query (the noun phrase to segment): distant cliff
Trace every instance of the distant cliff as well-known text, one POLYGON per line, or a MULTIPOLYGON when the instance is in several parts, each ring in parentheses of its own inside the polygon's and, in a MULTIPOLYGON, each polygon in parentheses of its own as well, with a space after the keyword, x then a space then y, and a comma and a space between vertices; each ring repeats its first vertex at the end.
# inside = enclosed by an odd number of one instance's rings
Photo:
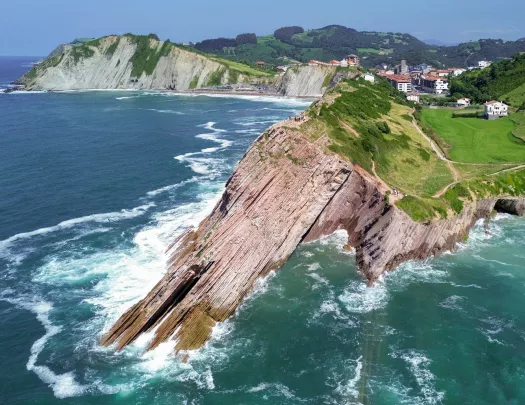
MULTIPOLYGON (((198 52, 190 48, 159 40, 154 36, 137 36, 128 34, 123 36, 109 36, 79 44, 58 46, 50 56, 18 80, 17 84, 23 85, 28 90, 47 90, 51 91, 97 89, 137 89, 176 90, 183 91, 230 86, 235 89, 250 86, 255 90, 278 95, 321 97, 337 69, 329 67, 298 66, 289 70, 284 74, 276 74, 258 70, 247 65, 225 60, 198 52)), ((349 75, 356 74, 348 71, 349 75)))

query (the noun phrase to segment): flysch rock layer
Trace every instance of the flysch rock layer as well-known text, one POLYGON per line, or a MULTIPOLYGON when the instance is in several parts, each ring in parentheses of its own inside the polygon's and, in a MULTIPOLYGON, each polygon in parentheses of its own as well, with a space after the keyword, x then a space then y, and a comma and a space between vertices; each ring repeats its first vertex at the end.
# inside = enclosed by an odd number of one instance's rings
POLYGON ((227 183, 222 198, 212 212, 196 229, 181 236, 168 250, 168 269, 166 274, 147 296, 129 309, 101 339, 103 345, 115 344, 118 351, 132 342, 142 333, 156 329, 150 349, 169 339, 175 339, 177 351, 200 348, 209 338, 214 325, 227 319, 251 290, 256 280, 281 266, 293 252, 299 243, 312 241, 342 228, 348 232, 348 244, 356 249, 359 268, 371 283, 383 273, 410 259, 423 259, 455 248, 457 242, 465 237, 472 226, 479 218, 488 218, 495 206, 506 212, 523 213, 524 200, 508 200, 487 199, 466 207, 460 216, 424 224, 413 222, 406 214, 395 207, 387 205, 375 179, 365 171, 327 150, 324 136, 313 142, 293 129, 275 125, 257 140, 243 158, 227 183))
MULTIPOLYGON (((28 90, 60 91, 98 89, 159 90, 172 90, 185 91, 207 87, 213 75, 224 69, 224 73, 220 79, 220 85, 229 85, 233 78, 228 67, 216 59, 180 47, 174 46, 166 56, 161 56, 151 74, 144 72, 138 77, 133 76, 133 59, 138 45, 126 36, 109 36, 101 39, 99 46, 89 46, 94 55, 87 57, 75 57, 74 48, 70 45, 64 45, 57 48, 50 56, 60 57, 59 62, 37 71, 37 76, 33 78, 27 75, 16 81, 28 90), (113 46, 117 47, 111 52, 107 51, 113 46)), ((263 85, 276 95, 295 97, 321 97, 336 74, 336 68, 324 66, 297 66, 288 70, 285 74, 272 77, 252 77, 238 73, 234 79, 235 84, 241 86, 263 85)), ((151 39, 151 47, 159 52, 163 49, 164 42, 151 39)), ((337 72, 341 78, 354 77, 356 72, 337 72)))

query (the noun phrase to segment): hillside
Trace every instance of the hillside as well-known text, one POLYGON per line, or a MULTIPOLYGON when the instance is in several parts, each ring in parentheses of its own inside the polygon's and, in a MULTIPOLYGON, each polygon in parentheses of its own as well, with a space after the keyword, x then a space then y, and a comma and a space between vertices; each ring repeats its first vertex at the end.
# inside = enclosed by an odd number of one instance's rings
POLYGON ((451 94, 459 96, 465 96, 470 98, 479 103, 494 99, 503 100, 513 106, 521 106, 525 101, 525 54, 517 54, 513 58, 494 63, 490 67, 485 69, 468 71, 456 78, 451 79, 451 94))
POLYGON ((168 41, 160 41, 155 35, 141 36, 127 34, 123 36, 110 36, 57 48, 52 55, 25 74, 18 82, 29 90, 66 90, 89 89, 176 89, 183 90, 211 86, 256 82, 261 83, 272 83, 273 75, 242 64, 202 54, 192 49, 174 44, 168 41))
POLYGON ((356 69, 350 68, 342 70, 329 66, 296 66, 284 73, 278 73, 274 70, 257 69, 246 64, 224 59, 169 42, 159 40, 155 35, 141 36, 127 34, 123 36, 108 36, 97 39, 63 45, 56 48, 48 58, 34 67, 16 82, 27 90, 47 90, 118 89, 239 92, 243 94, 262 94, 281 96, 308 97, 321 97, 328 86, 344 78, 352 77, 358 74, 356 69))
POLYGON ((352 53, 360 55, 362 64, 366 67, 374 67, 379 64, 396 65, 403 58, 410 64, 428 63, 438 67, 465 67, 476 64, 480 60, 497 60, 510 57, 517 53, 525 50, 525 41, 507 41, 486 39, 452 46, 443 46, 429 45, 409 34, 359 31, 339 25, 331 25, 323 28, 306 31, 301 27, 286 27, 276 30, 273 35, 257 37, 253 34, 244 34, 234 39, 222 38, 206 40, 196 44, 196 49, 217 55, 227 59, 252 63, 262 60, 273 65, 285 64, 291 61, 306 62, 311 59, 328 61, 333 59, 340 60, 345 56, 352 53))

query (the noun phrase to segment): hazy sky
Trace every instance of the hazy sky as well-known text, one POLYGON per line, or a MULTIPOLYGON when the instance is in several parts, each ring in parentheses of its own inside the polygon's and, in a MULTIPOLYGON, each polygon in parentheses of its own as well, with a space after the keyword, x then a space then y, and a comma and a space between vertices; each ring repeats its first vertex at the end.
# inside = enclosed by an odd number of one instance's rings
POLYGON ((254 32, 260 35, 271 33, 277 28, 287 25, 299 25, 305 28, 317 28, 331 24, 340 24, 360 30, 392 31, 410 33, 421 39, 436 39, 447 42, 461 42, 473 39, 484 38, 516 39, 525 36, 525 7, 522 0, 509 0, 497 3, 492 0, 447 0, 409 3, 389 0, 358 1, 346 0, 315 1, 310 0, 254 1, 243 0, 81 0, 2 0, 2 21, 0 25, 0 55, 24 55, 39 56, 48 54, 58 44, 68 42, 77 37, 97 37, 109 34, 122 34, 128 32, 143 34, 154 32, 162 39, 168 38, 174 41, 194 41, 221 36, 230 37, 243 32, 254 32))

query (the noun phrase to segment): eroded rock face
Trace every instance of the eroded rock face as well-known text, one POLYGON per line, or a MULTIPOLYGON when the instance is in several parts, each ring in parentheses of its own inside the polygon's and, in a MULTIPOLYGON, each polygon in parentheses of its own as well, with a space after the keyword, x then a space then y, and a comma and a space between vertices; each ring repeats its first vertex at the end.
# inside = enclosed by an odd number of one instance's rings
MULTIPOLYGON (((292 129, 276 126, 260 137, 245 155, 229 180, 222 198, 212 212, 196 229, 181 236, 168 250, 168 272, 149 294, 125 313, 101 340, 102 345, 116 344, 117 350, 134 341, 142 333, 157 328, 150 349, 169 339, 176 339, 176 350, 194 349, 203 345, 210 336, 213 325, 230 317, 243 299, 251 290, 256 280, 282 265, 301 242, 312 241, 342 228, 348 231, 350 245, 356 248, 359 268, 371 283, 383 273, 410 259, 424 259, 455 248, 457 242, 464 238, 477 219, 489 217, 498 199, 487 199, 466 207, 459 217, 423 224, 414 222, 406 214, 395 207, 387 205, 374 177, 335 154, 327 152, 324 138, 313 141, 292 129)), ((525 200, 519 199, 515 206, 525 207, 525 200)))

